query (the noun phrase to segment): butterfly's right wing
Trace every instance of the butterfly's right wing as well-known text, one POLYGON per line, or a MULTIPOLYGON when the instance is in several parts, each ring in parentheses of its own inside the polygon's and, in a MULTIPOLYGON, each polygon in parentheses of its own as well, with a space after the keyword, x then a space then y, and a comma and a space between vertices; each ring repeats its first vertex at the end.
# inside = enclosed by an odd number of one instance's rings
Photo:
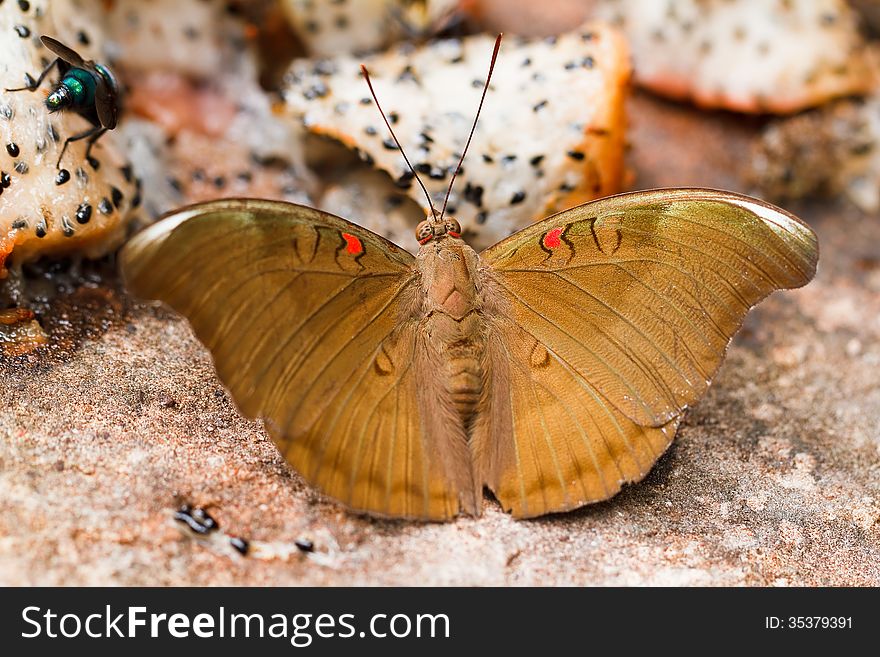
POLYGON ((729 192, 703 189, 661 189, 618 195, 573 208, 532 225, 483 252, 483 295, 495 308, 486 308, 488 349, 484 369, 491 378, 484 387, 472 438, 478 480, 486 482, 515 516, 530 516, 568 509, 612 496, 625 483, 641 479, 671 440, 684 410, 706 391, 721 362, 728 344, 751 307, 775 290, 804 286, 816 272, 818 249, 815 233, 793 215, 760 201, 729 192))
POLYGON ((532 517, 575 509, 589 503, 607 499, 619 492, 623 483, 642 480, 673 440, 681 417, 676 417, 657 427, 642 426, 633 421, 607 400, 595 386, 518 324, 506 317, 496 316, 490 323, 484 365, 488 384, 483 391, 472 439, 477 480, 489 486, 504 508, 517 517, 532 517))
POLYGON ((136 236, 122 251, 122 267, 129 288, 140 297, 163 300, 187 318, 212 355, 220 377, 245 415, 262 418, 281 452, 308 481, 355 509, 382 515, 438 520, 477 510, 463 427, 443 412, 443 391, 436 391, 431 374, 436 370, 413 316, 418 288, 413 256, 371 232, 327 213, 286 203, 251 200, 221 200, 180 210, 136 236))

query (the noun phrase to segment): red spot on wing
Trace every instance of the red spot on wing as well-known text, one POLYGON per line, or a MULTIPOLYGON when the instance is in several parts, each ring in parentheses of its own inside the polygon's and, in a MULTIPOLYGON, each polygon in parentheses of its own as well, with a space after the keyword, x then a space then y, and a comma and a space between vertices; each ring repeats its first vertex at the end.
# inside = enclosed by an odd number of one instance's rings
POLYGON ((553 249, 559 247, 561 244, 561 236, 564 229, 560 227, 552 229, 545 234, 543 238, 543 245, 548 249, 553 249))
POLYGON ((345 240, 347 252, 352 255, 358 255, 364 252, 364 248, 362 242, 358 237, 347 233, 341 233, 342 238, 345 240))

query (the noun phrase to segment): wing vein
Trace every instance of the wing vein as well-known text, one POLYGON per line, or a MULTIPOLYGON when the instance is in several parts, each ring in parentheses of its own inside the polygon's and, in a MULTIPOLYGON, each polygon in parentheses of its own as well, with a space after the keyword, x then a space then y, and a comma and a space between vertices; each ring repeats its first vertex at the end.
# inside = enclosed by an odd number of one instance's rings
MULTIPOLYGON (((567 330, 555 322, 545 317, 537 310, 527 303, 514 291, 510 288, 502 283, 502 285, 510 294, 514 298, 525 308, 557 329, 567 337, 590 353, 601 363, 605 366, 606 370, 614 376, 632 395, 634 400, 639 400, 640 405, 651 415, 655 414, 639 392, 631 386, 627 379, 595 351, 587 346, 584 342, 579 340, 567 330)), ((537 336, 534 332, 522 327, 525 331, 546 348, 547 346, 542 339, 537 336)))

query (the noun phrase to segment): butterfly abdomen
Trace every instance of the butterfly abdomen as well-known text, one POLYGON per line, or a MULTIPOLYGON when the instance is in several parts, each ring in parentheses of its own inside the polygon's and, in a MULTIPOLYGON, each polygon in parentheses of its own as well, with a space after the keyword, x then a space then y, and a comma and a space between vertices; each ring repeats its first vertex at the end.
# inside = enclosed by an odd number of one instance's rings
POLYGON ((447 377, 447 388, 451 398, 465 426, 469 425, 479 401, 482 387, 482 378, 481 355, 484 347, 483 342, 476 334, 470 339, 458 341, 447 346, 448 358, 447 377))
POLYGON ((482 387, 482 370, 481 359, 485 346, 480 324, 481 316, 475 309, 461 317, 450 316, 442 308, 432 311, 428 317, 427 326, 433 348, 439 352, 438 361, 444 364, 441 372, 434 373, 443 377, 446 390, 465 428, 469 425, 479 400, 482 387))
POLYGON ((420 255, 425 303, 427 333, 430 337, 430 343, 440 354, 439 362, 444 363, 442 375, 449 396, 465 427, 469 425, 479 400, 482 387, 482 356, 485 346, 482 325, 481 306, 474 275, 478 262, 476 254, 459 240, 444 239, 441 244, 431 244, 424 247, 420 255))

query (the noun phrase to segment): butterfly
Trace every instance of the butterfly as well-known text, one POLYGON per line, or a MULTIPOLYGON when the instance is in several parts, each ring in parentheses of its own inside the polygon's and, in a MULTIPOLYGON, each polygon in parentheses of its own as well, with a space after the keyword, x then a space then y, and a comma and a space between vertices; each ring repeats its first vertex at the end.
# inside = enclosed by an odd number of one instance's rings
POLYGON ((213 357, 217 372, 244 415, 261 419, 283 455, 309 482, 354 510, 381 516, 437 521, 481 512, 485 487, 518 519, 569 510, 614 496, 625 483, 640 481, 670 444, 686 411, 707 389, 748 310, 774 290, 804 286, 816 273, 817 239, 809 227, 784 209, 735 193, 706 189, 659 189, 612 196, 569 209, 531 225, 478 254, 462 240, 459 221, 435 211, 415 229, 421 246, 416 256, 356 224, 307 206, 257 199, 223 199, 179 209, 133 238, 120 253, 126 285, 139 297, 162 300, 186 317, 213 357))

